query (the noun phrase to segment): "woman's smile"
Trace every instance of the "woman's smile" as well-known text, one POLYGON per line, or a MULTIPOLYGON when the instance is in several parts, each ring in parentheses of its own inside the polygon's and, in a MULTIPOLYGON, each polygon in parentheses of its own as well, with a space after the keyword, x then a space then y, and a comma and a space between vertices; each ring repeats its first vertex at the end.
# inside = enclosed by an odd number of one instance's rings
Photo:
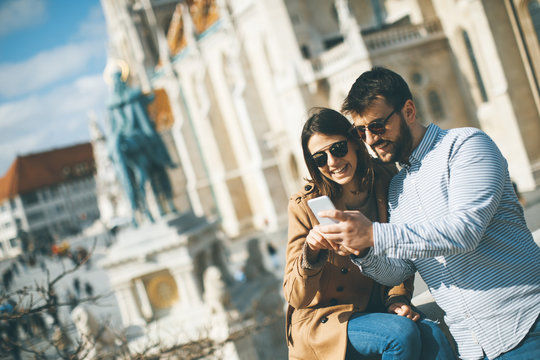
POLYGON ((331 174, 335 176, 340 177, 348 175, 348 170, 350 169, 350 165, 349 164, 345 164, 345 165, 338 168, 333 169, 329 169, 331 174))

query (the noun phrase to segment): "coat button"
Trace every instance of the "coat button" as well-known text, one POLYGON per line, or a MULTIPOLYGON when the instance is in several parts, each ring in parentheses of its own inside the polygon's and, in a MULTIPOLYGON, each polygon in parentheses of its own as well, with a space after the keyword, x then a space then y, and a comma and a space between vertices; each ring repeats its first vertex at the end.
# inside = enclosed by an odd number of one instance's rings
POLYGON ((343 292, 344 288, 343 286, 338 286, 336 289, 337 292, 343 292))
POLYGON ((341 273, 343 274, 347 274, 349 270, 347 270, 349 269, 344 267, 342 268, 341 269, 341 273))
POLYGON ((322 323, 326 323, 328 320, 329 319, 325 316, 326 317, 321 318, 320 322, 322 323))
POLYGON ((334 306, 338 304, 338 303, 337 299, 333 298, 329 301, 329 302, 331 306, 334 306))

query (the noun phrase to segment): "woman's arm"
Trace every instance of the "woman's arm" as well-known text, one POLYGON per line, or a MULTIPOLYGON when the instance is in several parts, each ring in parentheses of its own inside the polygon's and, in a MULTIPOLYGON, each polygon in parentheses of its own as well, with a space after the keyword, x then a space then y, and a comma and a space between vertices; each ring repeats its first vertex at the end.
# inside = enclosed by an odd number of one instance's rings
POLYGON ((324 266, 328 258, 328 251, 321 245, 317 247, 317 235, 321 236, 312 229, 313 225, 304 202, 299 198, 292 198, 289 202, 289 216, 288 239, 286 259, 285 273, 283 286, 285 298, 290 305, 297 309, 307 307, 312 301, 319 289, 319 283, 324 266), (309 236, 312 242, 311 247, 306 240, 309 236))

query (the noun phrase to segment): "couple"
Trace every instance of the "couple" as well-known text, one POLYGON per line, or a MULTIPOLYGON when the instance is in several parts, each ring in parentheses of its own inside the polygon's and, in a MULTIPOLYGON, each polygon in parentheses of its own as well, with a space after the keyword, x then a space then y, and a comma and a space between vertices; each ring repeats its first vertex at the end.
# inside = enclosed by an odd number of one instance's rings
POLYGON ((412 95, 406 83, 398 74, 383 68, 374 68, 357 79, 343 105, 343 111, 353 117, 354 127, 339 113, 329 109, 319 109, 305 124, 301 135, 304 156, 311 178, 303 190, 291 198, 289 205, 289 236, 283 293, 288 301, 287 332, 290 359, 351 359, 379 354, 384 359, 455 359, 451 348, 436 324, 421 317, 410 305, 412 276, 418 270, 439 306, 446 312, 445 319, 456 344, 459 357, 465 359, 534 359, 540 352, 540 327, 538 323, 540 308, 540 251, 525 224, 522 209, 513 190, 505 160, 489 137, 475 128, 443 130, 432 124, 426 128, 418 123, 412 95), (338 209, 318 214, 340 221, 333 225, 320 226, 307 206, 307 199, 327 194, 338 209), (379 159, 370 159, 361 139, 377 153, 379 159), (399 162, 402 168, 395 177, 394 162, 399 162))

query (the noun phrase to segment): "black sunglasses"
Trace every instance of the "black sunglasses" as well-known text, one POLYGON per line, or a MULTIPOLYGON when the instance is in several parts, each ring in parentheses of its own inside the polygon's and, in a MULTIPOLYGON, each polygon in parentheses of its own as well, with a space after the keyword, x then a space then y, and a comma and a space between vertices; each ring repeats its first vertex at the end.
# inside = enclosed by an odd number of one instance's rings
MULTIPOLYGON (((348 147, 347 140, 343 140, 332 144, 328 150, 332 155, 332 156, 340 158, 345 156, 348 152, 348 147)), ((311 155, 311 160, 315 163, 317 167, 323 167, 327 164, 328 156, 326 151, 320 151, 311 155)))
MULTIPOLYGON (((386 131, 386 124, 391 117, 397 112, 395 108, 386 118, 380 121, 374 121, 368 124, 367 128, 372 134, 377 135, 383 135, 386 131)), ((362 125, 356 126, 353 125, 351 129, 352 132, 357 134, 362 140, 366 140, 366 126, 362 125)))

